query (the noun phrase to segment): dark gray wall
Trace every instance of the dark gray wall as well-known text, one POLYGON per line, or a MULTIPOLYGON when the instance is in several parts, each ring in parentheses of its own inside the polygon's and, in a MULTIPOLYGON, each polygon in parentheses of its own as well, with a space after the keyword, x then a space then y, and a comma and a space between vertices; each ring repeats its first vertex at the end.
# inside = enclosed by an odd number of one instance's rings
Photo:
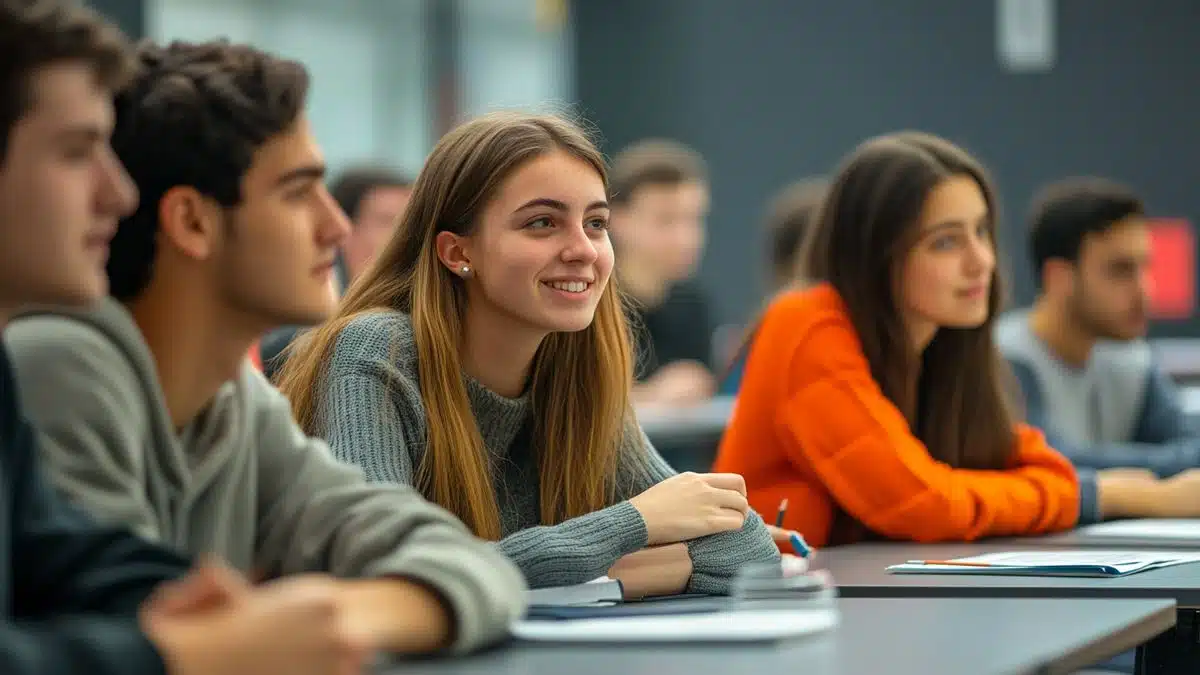
MULTIPOLYGON (((1200 142, 1200 3, 1195 0, 1059 0, 1058 63, 1050 74, 1009 74, 996 60, 994 2, 938 0, 584 0, 573 3, 578 96, 584 111, 604 133, 608 153, 647 135, 669 135, 696 146, 712 164, 714 204, 702 280, 714 295, 722 320, 743 320, 756 309, 762 288, 762 210, 771 193, 791 179, 828 170, 844 152, 865 137, 904 127, 936 132, 966 146, 993 168, 1005 205, 1002 235, 1017 301, 1030 300, 1034 285, 1023 246, 1023 218, 1030 195, 1040 183, 1069 174, 1104 174, 1139 187, 1156 214, 1200 218, 1200 195, 1194 187, 1200 142)), ((1196 322, 1155 326, 1157 335, 1200 334, 1196 322)))

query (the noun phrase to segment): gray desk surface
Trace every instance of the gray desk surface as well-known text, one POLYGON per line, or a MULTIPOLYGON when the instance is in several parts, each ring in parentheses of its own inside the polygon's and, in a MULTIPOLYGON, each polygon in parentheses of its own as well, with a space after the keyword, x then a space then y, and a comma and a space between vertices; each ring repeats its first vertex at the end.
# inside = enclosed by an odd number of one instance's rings
POLYGON ((638 420, 645 432, 651 437, 660 436, 720 435, 724 432, 733 410, 734 399, 730 397, 717 397, 707 402, 691 406, 672 407, 658 406, 639 406, 637 410, 638 420))
POLYGON ((889 574, 886 566, 914 559, 944 559, 962 557, 990 552, 1047 549, 1045 545, 1023 542, 1019 546, 1009 541, 973 544, 948 544, 926 545, 906 543, 861 544, 822 550, 817 560, 820 566, 830 571, 842 597, 992 597, 1057 598, 1163 598, 1175 600, 1181 608, 1200 608, 1200 562, 1158 569, 1113 579, 975 575, 889 574))
POLYGON ((1200 540, 1193 538, 1102 536, 1083 535, 1075 531, 1069 531, 1064 533, 1035 538, 1023 538, 1006 540, 1004 545, 1016 548, 1031 546, 1035 548, 1042 547, 1096 549, 1104 548, 1117 549, 1200 551, 1200 540))
POLYGON ((1200 339, 1190 338, 1164 338, 1151 341, 1152 346, 1156 353, 1161 367, 1167 372, 1174 376, 1188 376, 1200 374, 1200 339))
POLYGON ((1174 604, 1166 600, 1131 600, 901 599, 845 599, 840 600, 841 624, 834 631, 773 645, 580 646, 513 644, 486 653, 460 659, 401 663, 382 669, 381 673, 436 675, 563 675, 681 675, 792 672, 820 675, 940 675, 1014 675, 1030 673, 1069 673, 1136 647, 1175 624, 1174 604))

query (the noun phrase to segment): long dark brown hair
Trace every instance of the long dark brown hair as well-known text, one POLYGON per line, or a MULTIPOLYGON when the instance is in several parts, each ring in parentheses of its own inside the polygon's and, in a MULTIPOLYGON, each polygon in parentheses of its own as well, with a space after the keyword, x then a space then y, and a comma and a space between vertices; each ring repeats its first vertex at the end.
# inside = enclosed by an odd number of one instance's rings
POLYGON ((944 139, 917 132, 901 132, 868 140, 851 153, 840 168, 826 198, 815 230, 808 239, 803 263, 810 280, 828 282, 842 298, 875 378, 886 397, 902 411, 915 435, 924 443, 933 457, 956 468, 1001 469, 1010 466, 1015 447, 1014 422, 1007 371, 993 340, 993 323, 1004 299, 998 265, 992 276, 987 320, 976 328, 941 328, 920 355, 913 349, 899 306, 900 274, 905 258, 919 240, 918 217, 933 187, 950 177, 969 177, 980 186, 989 209, 989 234, 995 247, 996 194, 983 166, 965 151, 944 139))

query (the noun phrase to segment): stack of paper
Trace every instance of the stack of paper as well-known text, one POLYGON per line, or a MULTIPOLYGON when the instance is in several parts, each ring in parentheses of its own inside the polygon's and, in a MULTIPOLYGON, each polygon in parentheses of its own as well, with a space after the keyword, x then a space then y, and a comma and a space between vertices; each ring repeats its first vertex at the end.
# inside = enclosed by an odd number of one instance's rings
POLYGON ((537 589, 529 591, 529 604, 533 607, 595 606, 621 602, 623 598, 623 588, 620 581, 605 576, 585 583, 568 586, 537 589))
POLYGON ((649 642, 663 643, 676 642, 771 642, 825 631, 837 626, 839 615, 835 608, 816 610, 777 610, 716 612, 700 614, 584 619, 569 621, 521 621, 514 626, 513 635, 519 639, 534 641, 567 642, 606 642, 610 643, 649 642))
POLYGON ((1123 576, 1146 570, 1200 561, 1200 553, 1161 551, 1122 551, 1089 550, 1085 551, 1051 551, 995 553, 949 560, 910 560, 903 564, 887 567, 888 572, 897 573, 1013 575, 1022 576, 1115 577, 1123 576))

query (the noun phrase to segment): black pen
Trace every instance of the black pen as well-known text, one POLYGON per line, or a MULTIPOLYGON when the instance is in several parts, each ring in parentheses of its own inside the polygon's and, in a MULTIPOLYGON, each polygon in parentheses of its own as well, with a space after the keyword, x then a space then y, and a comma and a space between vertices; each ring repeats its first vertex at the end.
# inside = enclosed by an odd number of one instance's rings
POLYGON ((782 528, 788 505, 788 498, 783 498, 778 507, 777 517, 775 523, 776 528, 782 528))

